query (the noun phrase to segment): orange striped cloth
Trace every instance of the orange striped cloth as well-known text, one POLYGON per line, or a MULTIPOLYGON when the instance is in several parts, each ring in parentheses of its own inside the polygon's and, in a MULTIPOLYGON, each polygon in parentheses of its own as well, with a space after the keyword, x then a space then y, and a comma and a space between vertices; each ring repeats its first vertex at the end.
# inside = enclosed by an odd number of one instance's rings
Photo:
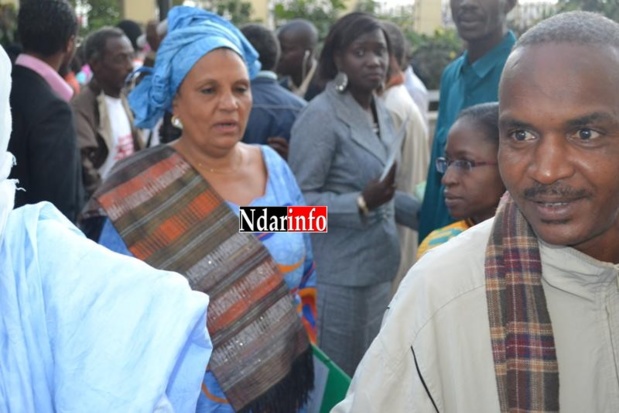
POLYGON ((262 243, 251 234, 239 233, 238 219, 212 187, 171 147, 162 145, 139 153, 120 162, 89 203, 83 215, 85 221, 107 216, 134 255, 156 268, 179 272, 187 278, 192 287, 211 296, 207 324, 214 348, 209 366, 235 411, 270 412, 293 412, 305 403, 313 384, 312 354, 307 335, 295 310, 292 297, 277 266, 262 243))

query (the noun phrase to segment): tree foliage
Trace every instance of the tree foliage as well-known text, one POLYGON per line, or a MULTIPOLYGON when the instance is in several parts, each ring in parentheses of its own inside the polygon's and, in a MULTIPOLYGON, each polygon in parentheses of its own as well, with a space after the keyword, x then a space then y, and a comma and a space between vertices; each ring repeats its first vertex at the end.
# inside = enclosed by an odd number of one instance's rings
POLYGON ((7 46, 13 43, 16 39, 17 15, 15 8, 12 4, 0 4, 0 44, 3 46, 7 46))
POLYGON ((90 32, 98 29, 104 26, 114 26, 122 19, 121 4, 121 0, 70 0, 70 2, 77 11, 83 11, 87 16, 87 31, 90 32))
POLYGON ((558 0, 559 9, 563 11, 574 10, 580 10, 600 13, 619 23, 619 1, 615 0, 558 0))
MULTIPOLYGON (((202 9, 209 10, 225 17, 236 25, 241 25, 251 21, 252 7, 250 2, 242 0, 202 0, 197 2, 202 9)), ((174 5, 183 4, 183 0, 174 0, 174 5)))
POLYGON ((320 39, 325 38, 331 26, 345 9, 345 3, 341 0, 277 0, 274 9, 274 15, 276 26, 279 26, 290 20, 297 18, 305 19, 312 22, 318 30, 320 39))

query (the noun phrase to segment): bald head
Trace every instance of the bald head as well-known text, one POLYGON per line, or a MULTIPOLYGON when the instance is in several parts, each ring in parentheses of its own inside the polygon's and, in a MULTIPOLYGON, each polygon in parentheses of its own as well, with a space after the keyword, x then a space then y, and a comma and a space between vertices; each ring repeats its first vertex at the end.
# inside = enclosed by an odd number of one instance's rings
POLYGON ((318 40, 318 33, 316 27, 309 21, 302 19, 295 19, 282 26, 277 32, 277 34, 281 49, 281 54, 277 69, 277 73, 284 76, 290 76, 297 87, 302 81, 305 73, 309 71, 312 66, 314 58, 314 53, 318 40))
POLYGON ((280 40, 283 38, 290 39, 299 44, 304 48, 313 50, 316 46, 318 41, 318 32, 315 26, 309 21, 302 19, 294 19, 284 25, 278 30, 277 34, 280 40))

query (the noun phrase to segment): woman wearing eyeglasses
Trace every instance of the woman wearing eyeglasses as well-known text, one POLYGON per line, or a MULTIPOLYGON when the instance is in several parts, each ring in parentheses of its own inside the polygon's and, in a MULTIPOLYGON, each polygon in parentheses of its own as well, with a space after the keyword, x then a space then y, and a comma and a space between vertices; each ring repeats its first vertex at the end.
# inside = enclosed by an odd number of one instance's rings
POLYGON ((494 216, 498 203, 505 190, 497 165, 497 157, 499 142, 498 115, 498 102, 475 105, 463 110, 449 131, 445 151, 445 157, 436 158, 436 170, 443 174, 442 181, 444 188, 445 202, 450 214, 457 222, 431 232, 423 241, 418 249, 418 259, 431 249, 446 242, 472 226, 494 216))

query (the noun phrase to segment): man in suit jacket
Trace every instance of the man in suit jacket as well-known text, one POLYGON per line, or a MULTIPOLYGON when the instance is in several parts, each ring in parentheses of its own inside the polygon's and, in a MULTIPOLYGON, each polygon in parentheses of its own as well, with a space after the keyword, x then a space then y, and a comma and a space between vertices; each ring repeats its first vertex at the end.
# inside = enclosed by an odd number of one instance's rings
POLYGON ((13 131, 8 149, 15 155, 16 165, 10 176, 19 180, 18 186, 24 189, 16 192, 16 207, 48 200, 71 220, 75 221, 83 203, 83 190, 81 186, 81 172, 71 109, 67 102, 72 94, 72 90, 57 73, 60 67, 71 59, 74 53, 77 21, 71 6, 64 0, 23 2, 18 13, 18 32, 23 45, 23 53, 18 56, 12 73, 13 87, 9 98, 13 115, 13 131))
POLYGON ((274 33, 260 24, 250 24, 243 27, 241 31, 260 55, 261 70, 251 82, 251 88, 253 103, 246 129, 243 138, 243 142, 258 144, 267 144, 277 151, 283 158, 287 158, 291 129, 299 113, 306 105, 305 101, 280 85, 277 80, 277 76, 274 71, 280 56, 280 45, 274 33))

